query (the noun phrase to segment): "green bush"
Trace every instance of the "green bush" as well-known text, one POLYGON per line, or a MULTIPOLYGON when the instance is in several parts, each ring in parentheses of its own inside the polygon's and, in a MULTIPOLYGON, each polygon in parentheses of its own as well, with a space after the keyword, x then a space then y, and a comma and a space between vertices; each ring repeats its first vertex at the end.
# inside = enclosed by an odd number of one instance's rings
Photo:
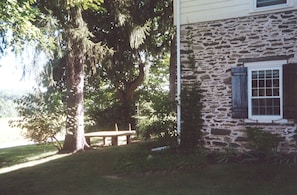
POLYGON ((157 138, 160 143, 166 145, 176 145, 177 143, 176 119, 176 115, 173 109, 174 105, 175 107, 175 102, 172 101, 167 93, 161 93, 159 94, 154 94, 157 96, 150 102, 145 102, 141 104, 140 116, 138 116, 138 131, 140 135, 147 140, 153 138, 157 138))
POLYGON ((181 130, 181 147, 185 149, 190 149, 194 147, 197 147, 199 140, 201 140, 202 133, 201 130, 203 122, 201 115, 202 104, 201 99, 202 98, 200 86, 199 84, 195 84, 191 87, 184 88, 181 95, 181 117, 182 121, 181 130))
POLYGON ((276 151, 277 148, 280 141, 280 137, 277 135, 263 130, 259 128, 251 127, 247 127, 247 134, 248 140, 253 148, 254 149, 259 152, 262 152, 266 154, 270 154, 271 152, 276 151))
MULTIPOLYGON (((181 129, 181 148, 188 150, 191 150, 196 147, 201 139, 202 134, 201 129, 202 129, 203 121, 201 115, 203 105, 201 99, 202 101, 202 91, 200 87, 200 83, 197 82, 187 86, 185 84, 181 92, 181 122, 182 120, 181 129)), ((193 45, 193 34, 189 26, 186 38, 187 48, 187 61, 184 62, 190 67, 194 73, 197 69, 197 65, 194 52, 193 45)))
POLYGON ((21 118, 17 120, 10 120, 10 126, 15 127, 21 128, 26 130, 25 137, 35 142, 40 143, 45 143, 49 142, 54 144, 60 150, 62 146, 57 137, 58 134, 65 130, 66 120, 65 109, 64 104, 62 101, 62 93, 58 92, 52 93, 48 93, 48 91, 43 93, 37 90, 33 93, 30 93, 24 96, 17 100, 17 109, 21 118))
POLYGON ((163 145, 169 145, 171 146, 176 145, 177 140, 176 127, 176 122, 175 120, 171 120, 167 119, 169 120, 158 120, 152 121, 144 127, 143 135, 146 140, 150 139, 151 138, 157 138, 160 144, 163 145))

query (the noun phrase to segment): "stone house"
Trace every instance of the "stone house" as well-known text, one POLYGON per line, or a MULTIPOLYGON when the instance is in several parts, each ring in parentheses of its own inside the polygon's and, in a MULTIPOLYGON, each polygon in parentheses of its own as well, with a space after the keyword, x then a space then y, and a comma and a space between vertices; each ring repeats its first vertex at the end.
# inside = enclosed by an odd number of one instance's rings
POLYGON ((294 120, 297 116, 297 0, 175 0, 175 17, 179 17, 178 24, 180 29, 181 86, 187 85, 199 81, 204 92, 202 117, 204 121, 203 133, 205 147, 216 150, 232 147, 242 151, 249 149, 246 133, 246 126, 261 128, 265 131, 278 134, 283 138, 277 149, 283 152, 297 152, 297 146, 294 138, 296 127, 294 120), (195 66, 190 65, 187 59, 190 52, 195 57, 195 66), (176 10, 179 6, 179 11, 176 10))

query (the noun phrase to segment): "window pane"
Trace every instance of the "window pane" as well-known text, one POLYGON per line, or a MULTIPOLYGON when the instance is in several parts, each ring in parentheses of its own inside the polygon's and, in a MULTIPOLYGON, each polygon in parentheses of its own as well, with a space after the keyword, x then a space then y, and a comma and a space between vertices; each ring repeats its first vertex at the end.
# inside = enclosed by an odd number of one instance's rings
POLYGON ((273 115, 273 107, 267 106, 266 111, 266 113, 264 114, 269 115, 273 115))
POLYGON ((258 107, 259 105, 259 99, 253 99, 252 104, 253 102, 253 106, 258 107))
POLYGON ((273 78, 279 78, 279 70, 273 70, 273 78))
POLYGON ((259 100, 257 99, 253 99, 252 102, 252 114, 255 115, 259 115, 259 109, 258 111, 259 105, 259 100))
POLYGON ((270 116, 275 115, 280 115, 280 77, 280 73, 279 69, 266 69, 268 70, 264 70, 252 71, 252 79, 250 80, 252 89, 251 90, 251 109, 252 115, 270 116))
POLYGON ((280 107, 276 107, 275 106, 273 115, 280 115, 280 107))
POLYGON ((253 99, 252 102, 252 114, 255 115, 280 115, 280 99, 278 98, 265 98, 261 99, 253 99))
POLYGON ((262 7, 270 6, 274 5, 285 4, 287 3, 287 0, 257 0, 257 4, 256 6, 257 8, 262 7))
POLYGON ((274 98, 273 101, 273 106, 276 107, 280 107, 280 99, 278 98, 274 98))
POLYGON ((266 115, 265 107, 261 107, 263 106, 259 107, 259 115, 266 115))
POLYGON ((258 77, 257 71, 252 71, 252 79, 257 79, 258 77))
POLYGON ((273 96, 279 96, 279 89, 277 88, 275 89, 273 89, 273 96))
POLYGON ((272 89, 270 88, 266 90, 266 96, 272 96, 272 89))
POLYGON ((272 71, 271 70, 267 70, 266 73, 266 78, 272 78, 272 71))
POLYGON ((259 74, 258 72, 260 80, 262 78, 266 78, 264 76, 264 74, 265 76, 264 71, 259 71, 259 74))
POLYGON ((279 87, 279 80, 278 79, 274 79, 273 82, 273 87, 279 87))
POLYGON ((257 80, 252 80, 252 88, 257 88, 258 87, 258 83, 257 80))
POLYGON ((259 96, 258 91, 258 89, 253 89, 252 92, 252 96, 254 97, 259 96))
POLYGON ((280 99, 278 98, 274 98, 273 101, 274 114, 273 112, 274 115, 279 115, 280 113, 280 99))
POLYGON ((260 89, 259 92, 259 96, 265 96, 265 90, 264 89, 260 89))
POLYGON ((263 84, 265 83, 264 80, 259 80, 259 87, 263 87, 262 88, 266 85, 263 84))
POLYGON ((268 98, 267 100, 266 98, 266 103, 268 106, 272 106, 273 104, 273 99, 272 98, 268 98))
POLYGON ((266 87, 272 87, 272 80, 270 79, 268 80, 266 80, 266 87))

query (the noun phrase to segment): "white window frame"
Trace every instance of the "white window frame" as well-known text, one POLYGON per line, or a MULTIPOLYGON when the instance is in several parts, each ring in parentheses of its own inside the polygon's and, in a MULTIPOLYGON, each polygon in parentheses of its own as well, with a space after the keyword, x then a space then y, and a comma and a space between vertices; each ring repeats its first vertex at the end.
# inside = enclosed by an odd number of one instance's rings
POLYGON ((270 61, 252 62, 243 64, 248 68, 248 118, 251 120, 259 122, 268 122, 270 123, 274 121, 281 120, 283 119, 283 70, 282 66, 288 62, 285 60, 276 60, 274 61, 270 61), (280 115, 252 115, 252 89, 251 91, 252 85, 252 71, 264 70, 268 70, 266 69, 275 69, 279 70, 279 87, 280 107, 280 115))
POLYGON ((273 10, 279 10, 286 9, 294 7, 294 4, 292 0, 285 0, 288 2, 285 4, 274 5, 262 7, 257 8, 259 7, 255 6, 257 5, 257 0, 252 0, 251 3, 251 9, 250 13, 265 12, 273 10))

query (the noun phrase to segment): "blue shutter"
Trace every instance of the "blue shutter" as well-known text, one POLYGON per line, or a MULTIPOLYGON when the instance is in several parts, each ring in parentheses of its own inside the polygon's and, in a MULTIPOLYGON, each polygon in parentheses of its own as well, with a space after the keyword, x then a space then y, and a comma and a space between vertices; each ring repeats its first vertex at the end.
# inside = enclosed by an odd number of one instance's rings
POLYGON ((283 115, 285 119, 297 119, 297 64, 285 64, 287 65, 283 65, 283 115))
POLYGON ((232 75, 232 117, 235 118, 247 118, 248 116, 248 99, 247 78, 247 68, 245 67, 235 67, 231 69, 232 75))

